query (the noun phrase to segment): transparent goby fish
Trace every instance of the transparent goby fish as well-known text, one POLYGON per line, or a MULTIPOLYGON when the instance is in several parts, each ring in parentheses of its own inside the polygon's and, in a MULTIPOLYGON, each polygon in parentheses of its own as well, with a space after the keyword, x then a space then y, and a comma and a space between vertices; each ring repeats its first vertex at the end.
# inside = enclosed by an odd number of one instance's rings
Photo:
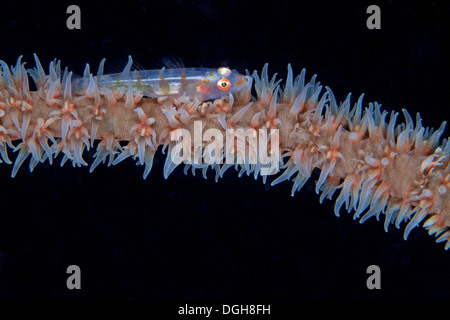
MULTIPOLYGON (((98 75, 92 78, 100 88, 107 88, 113 91, 128 91, 130 84, 133 91, 140 91, 144 96, 155 98, 167 96, 170 97, 179 97, 184 95, 201 100, 209 100, 218 98, 239 92, 248 82, 248 78, 235 70, 232 70, 226 67, 221 67, 216 69, 208 68, 165 68, 153 70, 140 70, 130 71, 132 62, 131 57, 129 57, 129 61, 123 72, 103 75, 103 60, 100 66, 98 75)), ((77 92, 83 92, 88 88, 90 80, 89 71, 85 71, 84 77, 72 80, 72 88, 77 92)))

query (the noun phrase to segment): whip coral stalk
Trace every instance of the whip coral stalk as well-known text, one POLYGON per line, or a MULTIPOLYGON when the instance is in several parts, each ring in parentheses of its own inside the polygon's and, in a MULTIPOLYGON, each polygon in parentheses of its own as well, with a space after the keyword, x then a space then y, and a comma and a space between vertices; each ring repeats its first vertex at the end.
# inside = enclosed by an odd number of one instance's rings
MULTIPOLYGON (((444 131, 445 121, 438 130, 423 127, 419 113, 414 121, 406 110, 402 110, 405 122, 396 124, 399 113, 383 111, 376 102, 363 106, 363 94, 352 107, 349 94, 339 105, 330 87, 322 87, 314 75, 309 82, 305 81, 305 69, 295 78, 289 65, 286 84, 281 87, 275 76, 268 78, 268 65, 264 66, 261 76, 247 73, 247 84, 239 91, 214 100, 203 101, 190 96, 148 98, 131 84, 113 89, 102 87, 97 80, 103 73, 104 60, 100 65, 98 74, 94 78, 87 65, 83 78, 87 85, 81 89, 72 87, 74 75, 66 69, 62 70, 60 61, 51 61, 48 76, 35 55, 36 67, 26 71, 20 57, 14 67, 0 60, 0 153, 4 163, 13 164, 8 157, 8 146, 17 153, 12 170, 13 178, 28 156, 30 171, 40 162, 52 161, 62 152, 61 166, 69 159, 74 166, 88 165, 83 158, 83 151, 94 147, 94 140, 98 140, 91 171, 100 163, 116 164, 130 156, 144 167, 144 179, 149 174, 155 154, 160 146, 167 154, 163 174, 167 178, 178 165, 171 156, 180 140, 179 129, 194 134, 195 122, 200 121, 203 130, 214 129, 226 136, 225 131, 232 129, 277 129, 279 133, 279 148, 274 148, 275 139, 267 138, 264 150, 277 154, 282 169, 271 185, 288 180, 293 180, 292 194, 301 189, 316 168, 321 170, 315 188, 321 202, 337 193, 334 213, 338 216, 343 206, 362 222, 374 216, 378 219, 383 215, 386 232, 391 223, 398 228, 405 223, 404 238, 424 220, 423 226, 441 242, 445 242, 445 249, 450 248, 450 172, 449 163, 450 141, 445 139, 440 145, 440 137, 444 131), (29 90, 29 75, 34 81, 38 90, 29 90), (256 93, 256 97, 251 97, 252 88, 256 93)), ((235 162, 239 157, 248 160, 254 156, 254 150, 247 155, 221 141, 222 153, 213 152, 204 142, 200 146, 201 157, 220 161, 186 163, 185 171, 201 169, 205 178, 208 168, 215 170, 216 181, 233 165, 241 174, 259 176, 263 167, 261 163, 235 162), (224 163, 226 150, 233 154, 234 164, 224 163)), ((249 146, 246 138, 238 139, 238 144, 249 146)), ((130 63, 123 72, 130 72, 130 63)))

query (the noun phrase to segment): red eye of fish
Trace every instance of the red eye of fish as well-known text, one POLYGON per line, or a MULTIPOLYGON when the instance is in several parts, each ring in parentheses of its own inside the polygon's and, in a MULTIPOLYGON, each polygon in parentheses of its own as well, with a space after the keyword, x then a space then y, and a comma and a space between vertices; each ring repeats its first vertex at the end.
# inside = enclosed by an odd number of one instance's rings
POLYGON ((224 78, 220 79, 217 83, 218 88, 222 90, 228 90, 230 86, 230 81, 228 79, 224 78))

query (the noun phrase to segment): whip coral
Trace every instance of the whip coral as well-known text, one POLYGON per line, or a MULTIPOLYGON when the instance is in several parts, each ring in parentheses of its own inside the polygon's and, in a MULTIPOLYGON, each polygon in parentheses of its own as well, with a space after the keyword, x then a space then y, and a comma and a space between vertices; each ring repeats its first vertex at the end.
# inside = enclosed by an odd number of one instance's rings
MULTIPOLYGON (((289 65, 286 83, 282 86, 275 76, 269 78, 267 64, 259 77, 257 72, 247 73, 247 83, 239 92, 213 100, 202 101, 189 96, 149 98, 132 87, 111 89, 100 86, 87 65, 83 78, 88 85, 81 90, 72 87, 74 76, 56 60, 51 61, 48 76, 35 55, 36 67, 27 71, 20 57, 12 67, 0 60, 0 152, 3 163, 12 164, 8 156, 8 147, 18 152, 11 171, 13 178, 28 156, 30 171, 39 163, 47 160, 51 163, 62 152, 61 165, 70 160, 74 166, 87 166, 82 153, 97 145, 90 172, 100 163, 117 164, 130 156, 144 167, 144 179, 149 174, 157 148, 167 153, 164 169, 166 179, 178 165, 171 155, 176 151, 180 129, 194 134, 196 121, 200 121, 202 129, 213 129, 223 133, 231 129, 278 129, 279 140, 268 138, 264 149, 278 156, 281 172, 270 184, 274 185, 289 179, 293 181, 292 194, 299 191, 317 168, 321 170, 314 190, 320 195, 320 202, 337 194, 334 212, 338 217, 343 206, 362 223, 373 216, 379 219, 383 215, 386 232, 391 223, 398 228, 405 223, 404 238, 424 220, 423 226, 441 242, 445 242, 445 249, 450 248, 450 174, 449 161, 450 143, 449 139, 439 142, 446 123, 436 130, 424 127, 418 113, 415 119, 403 108, 404 123, 396 124, 399 113, 383 111, 377 102, 363 106, 363 94, 352 107, 350 93, 342 103, 338 103, 331 89, 320 84, 315 75, 307 83, 305 70, 295 77, 289 65), (29 87, 29 75, 34 80, 37 90, 32 92, 29 87), (279 148, 273 148, 277 141, 279 148)), ((262 174, 263 164, 251 162, 255 151, 250 150, 248 155, 222 142, 217 145, 232 153, 234 162, 214 161, 186 163, 185 171, 201 169, 205 177, 208 169, 215 170, 216 181, 233 165, 241 174, 260 176, 265 183, 268 176, 262 174)), ((203 143, 200 147, 200 154, 203 158, 225 160, 225 152, 215 153, 203 143)), ((97 76, 102 76, 104 62, 102 60, 97 76)), ((250 141, 244 139, 237 142, 248 147, 250 141)), ((129 65, 124 72, 129 72, 129 65)))

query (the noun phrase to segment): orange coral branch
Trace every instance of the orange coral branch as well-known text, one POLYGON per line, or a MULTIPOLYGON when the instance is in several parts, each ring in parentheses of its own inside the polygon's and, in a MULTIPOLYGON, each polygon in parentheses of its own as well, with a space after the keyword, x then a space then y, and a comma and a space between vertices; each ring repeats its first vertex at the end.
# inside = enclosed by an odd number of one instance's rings
MULTIPOLYGON (((406 221, 405 240, 411 230, 427 218, 423 225, 439 242, 446 241, 445 249, 450 248, 450 175, 449 160, 450 144, 447 139, 439 146, 445 123, 437 130, 422 127, 419 114, 415 124, 407 111, 403 110, 405 122, 395 125, 399 113, 382 111, 376 102, 363 109, 362 95, 352 108, 349 95, 339 106, 332 91, 328 86, 323 94, 321 85, 313 76, 309 83, 305 83, 305 71, 295 78, 289 65, 286 84, 282 88, 273 76, 269 81, 266 64, 260 78, 256 72, 249 76, 247 86, 239 93, 211 101, 201 101, 184 96, 175 99, 163 97, 156 99, 144 97, 129 86, 127 90, 100 88, 91 74, 84 74, 90 83, 83 92, 75 92, 71 85, 72 72, 62 72, 60 62, 54 61, 50 64, 50 74, 46 75, 36 56, 36 68, 27 72, 20 58, 15 66, 10 68, 1 60, 0 95, 0 153, 4 163, 11 164, 6 149, 11 148, 18 153, 13 165, 12 176, 16 175, 22 163, 30 156, 30 171, 40 162, 52 161, 59 153, 63 153, 62 163, 71 160, 74 166, 88 165, 83 158, 83 151, 94 146, 94 140, 99 140, 91 170, 109 157, 108 164, 116 164, 131 156, 145 166, 144 179, 150 172, 155 152, 161 146, 169 151, 164 168, 165 178, 179 165, 170 156, 180 138, 179 129, 195 135, 195 121, 200 121, 202 130, 213 129, 225 136, 228 129, 277 129, 279 133, 279 157, 284 159, 279 176, 271 184, 293 179, 292 195, 299 190, 310 177, 314 168, 321 170, 316 186, 316 192, 321 193, 320 200, 331 198, 336 191, 340 190, 335 206, 336 216, 343 206, 362 222, 373 216, 385 215, 385 230, 391 223, 398 227, 406 221), (29 91, 28 73, 37 85, 37 91, 29 91), (252 87, 257 93, 253 99, 250 94, 252 87)), ((188 163, 193 169, 216 170, 216 180, 229 168, 234 166, 242 173, 261 175, 262 164, 234 164, 215 162, 211 163, 188 163)), ((225 152, 216 155, 202 141, 203 156, 223 160, 225 152)), ((229 150, 222 140, 222 151, 232 151, 235 160, 240 156, 247 160, 255 156, 240 154, 234 147, 229 150)), ((248 146, 248 141, 244 139, 240 143, 248 146)), ((275 152, 272 144, 269 152, 275 152)))

